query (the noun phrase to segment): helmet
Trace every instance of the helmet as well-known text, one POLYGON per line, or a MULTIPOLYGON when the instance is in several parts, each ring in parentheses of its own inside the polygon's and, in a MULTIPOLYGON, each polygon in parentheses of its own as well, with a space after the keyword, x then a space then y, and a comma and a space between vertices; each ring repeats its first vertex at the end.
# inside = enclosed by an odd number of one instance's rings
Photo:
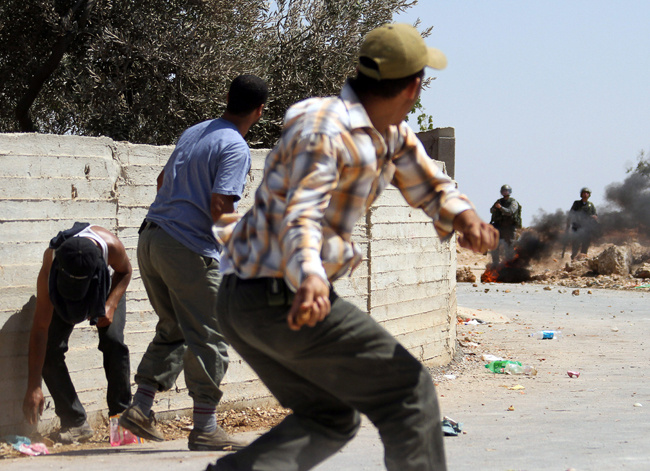
POLYGON ((584 187, 580 189, 580 194, 581 196, 583 192, 589 193, 587 194, 591 195, 591 191, 588 187, 584 187))
POLYGON ((509 195, 512 191, 512 189, 509 185, 505 184, 507 185, 502 185, 500 192, 503 193, 505 191, 507 191, 509 195))

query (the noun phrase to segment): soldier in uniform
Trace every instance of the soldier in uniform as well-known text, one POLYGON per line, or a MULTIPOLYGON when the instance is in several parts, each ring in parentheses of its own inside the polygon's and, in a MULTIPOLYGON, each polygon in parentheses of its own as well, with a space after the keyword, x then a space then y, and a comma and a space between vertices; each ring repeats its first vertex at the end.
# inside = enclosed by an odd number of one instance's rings
POLYGON ((506 259, 508 259, 511 253, 513 244, 516 238, 516 230, 522 226, 521 221, 521 208, 518 202, 510 196, 512 192, 512 188, 507 184, 502 186, 500 191, 502 198, 498 199, 490 209, 491 215, 491 219, 490 223, 499 231, 499 246, 491 252, 493 264, 499 264, 500 253, 503 249, 506 259))
POLYGON ((590 245, 595 233, 598 218, 595 206, 592 202, 588 201, 591 195, 591 190, 584 186, 580 191, 580 195, 581 199, 574 202, 569 212, 567 220, 567 232, 569 232, 570 239, 572 243, 572 249, 571 260, 573 260, 580 254, 587 254, 590 245))

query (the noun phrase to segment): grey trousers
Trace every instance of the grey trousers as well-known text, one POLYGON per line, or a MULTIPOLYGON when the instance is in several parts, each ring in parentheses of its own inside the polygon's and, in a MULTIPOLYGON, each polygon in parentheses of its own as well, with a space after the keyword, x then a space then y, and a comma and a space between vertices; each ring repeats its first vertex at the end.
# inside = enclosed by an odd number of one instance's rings
POLYGON ((159 318, 154 339, 149 345, 138 367, 134 382, 155 387, 160 391, 170 390, 183 368, 189 393, 195 402, 217 405, 223 394, 219 387, 228 365, 227 344, 218 327, 216 316, 216 299, 221 279, 218 260, 204 257, 190 250, 158 227, 149 223, 142 231, 139 238, 137 253, 140 272, 150 301, 159 318))
POLYGON ((298 332, 288 329, 286 318, 293 295, 281 279, 267 278, 243 280, 233 275, 226 275, 219 292, 217 310, 223 333, 231 344, 256 372, 282 405, 293 410, 293 414, 243 450, 219 459, 216 464, 216 470, 299 471, 311 469, 341 448, 356 435, 360 422, 360 413, 365 414, 378 429, 385 448, 385 464, 389 471, 441 471, 446 469, 439 410, 433 381, 421 363, 368 315, 350 303, 340 298, 332 291, 330 297, 332 308, 325 320, 312 328, 304 327, 298 332))

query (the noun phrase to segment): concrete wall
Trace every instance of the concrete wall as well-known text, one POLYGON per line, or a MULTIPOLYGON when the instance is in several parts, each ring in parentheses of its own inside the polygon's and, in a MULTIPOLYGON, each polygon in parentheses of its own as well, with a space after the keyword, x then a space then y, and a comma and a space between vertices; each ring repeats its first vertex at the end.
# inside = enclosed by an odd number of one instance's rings
MULTIPOLYGON (((126 247, 134 268, 134 275, 127 294, 127 317, 126 339, 131 351, 132 374, 152 337, 157 319, 148 301, 139 273, 136 256, 137 230, 155 194, 155 180, 173 148, 115 142, 107 138, 26 134, 0 134, 0 369, 3 378, 0 382, 0 434, 28 432, 21 411, 26 384, 28 340, 35 304, 35 284, 43 253, 51 237, 76 221, 86 221, 103 226, 117 234, 126 247)), ((397 190, 389 189, 356 228, 354 238, 367 255, 352 276, 336 282, 337 291, 371 314, 424 362, 443 364, 449 361, 454 350, 456 301, 455 290, 455 242, 441 243, 436 237, 431 222, 420 212, 409 208, 397 190)), ((106 415, 105 381, 95 328, 82 324, 73 330, 67 361, 76 389, 92 420, 106 415)), ((222 407, 236 407, 272 402, 273 398, 249 367, 231 350, 232 360, 224 381, 222 407)), ((191 406, 182 374, 172 391, 157 395, 155 409, 159 415, 181 413, 191 406)), ((254 151, 252 168, 245 196, 240 206, 242 211, 250 206, 254 191, 261 180, 265 151, 254 151)), ((49 395, 40 428, 44 431, 58 425, 49 395)))

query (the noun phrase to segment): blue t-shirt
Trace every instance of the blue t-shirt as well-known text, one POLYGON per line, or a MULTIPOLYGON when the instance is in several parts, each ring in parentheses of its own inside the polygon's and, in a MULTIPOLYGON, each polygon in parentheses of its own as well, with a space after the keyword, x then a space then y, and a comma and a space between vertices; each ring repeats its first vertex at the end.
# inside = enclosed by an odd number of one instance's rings
POLYGON ((211 229, 213 224, 210 207, 212 193, 235 196, 235 202, 241 198, 251 164, 250 149, 234 124, 222 118, 200 123, 189 128, 181 136, 173 152, 164 168, 164 177, 162 185, 145 218, 156 223, 170 235, 191 250, 201 255, 219 259, 220 247, 213 235, 211 229))

